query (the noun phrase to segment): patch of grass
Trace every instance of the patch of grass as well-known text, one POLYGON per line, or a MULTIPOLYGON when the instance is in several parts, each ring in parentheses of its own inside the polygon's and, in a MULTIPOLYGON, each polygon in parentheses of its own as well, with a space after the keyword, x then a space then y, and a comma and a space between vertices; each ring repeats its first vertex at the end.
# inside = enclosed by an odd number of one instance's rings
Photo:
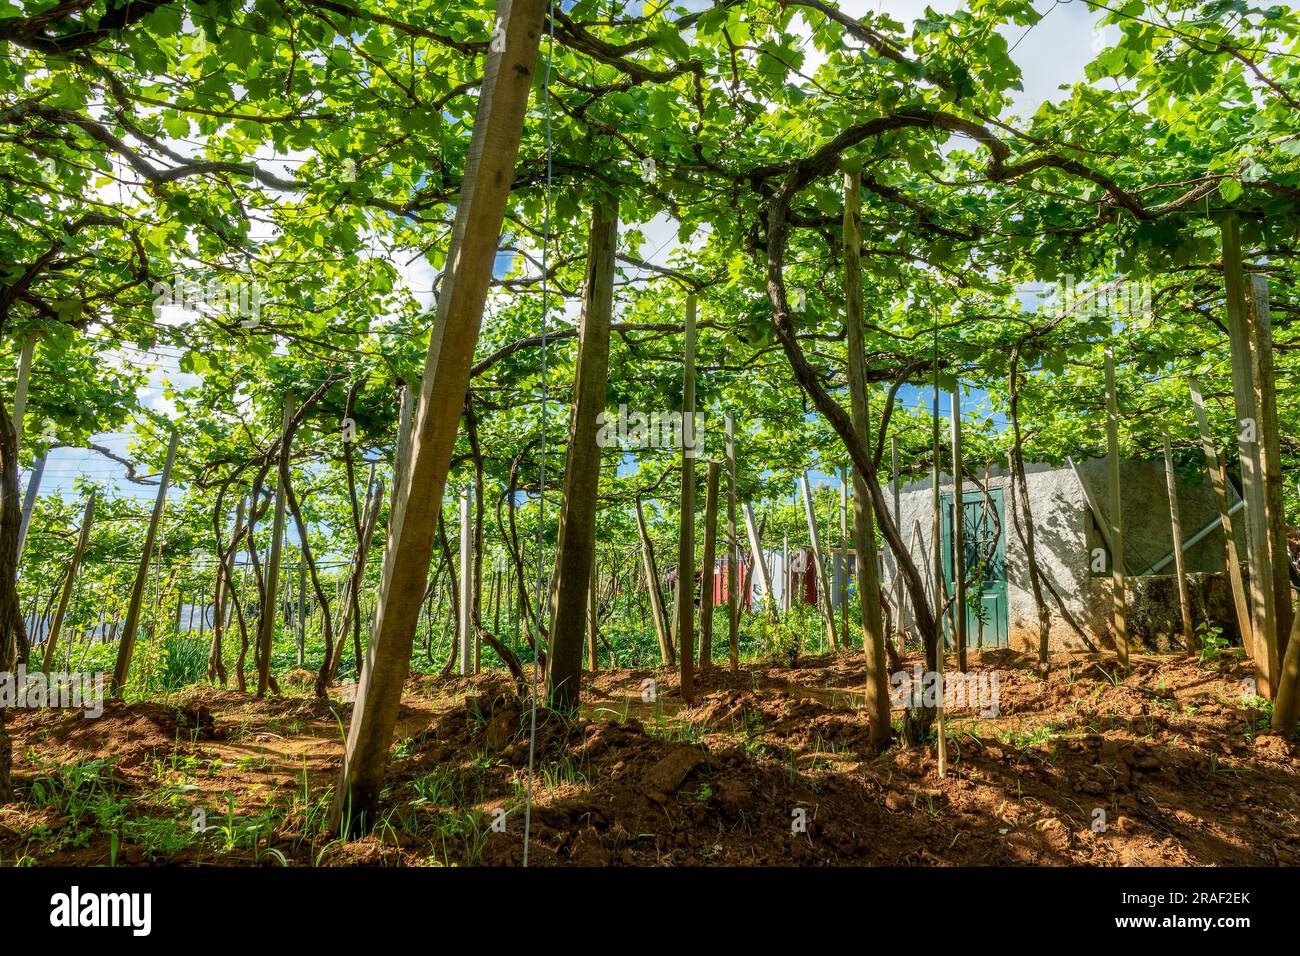
POLYGON ((418 796, 410 803, 415 806, 431 805, 438 806, 458 806, 463 803, 464 791, 462 776, 452 768, 438 767, 429 773, 416 778, 410 783, 418 796))
POLYGON ((476 866, 482 859, 490 832, 490 824, 483 814, 473 811, 462 811, 441 815, 437 824, 437 832, 442 851, 441 859, 431 854, 428 861, 434 865, 453 866, 461 865, 476 866), (453 854, 451 845, 458 842, 461 850, 457 856, 453 854))
POLYGON ((699 743, 702 739, 702 731, 693 724, 668 718, 661 713, 656 713, 653 721, 645 726, 646 734, 671 742, 690 743, 699 743))
POLYGON ((571 755, 566 755, 560 759, 543 764, 538 768, 540 780, 544 788, 549 790, 569 786, 588 787, 589 783, 587 775, 584 769, 583 761, 575 760, 571 755))
POLYGON ((1058 729, 1053 723, 1048 723, 1027 730, 1019 729, 1004 729, 997 732, 998 739, 1003 743, 1021 750, 1038 747, 1052 741, 1056 735, 1058 729))

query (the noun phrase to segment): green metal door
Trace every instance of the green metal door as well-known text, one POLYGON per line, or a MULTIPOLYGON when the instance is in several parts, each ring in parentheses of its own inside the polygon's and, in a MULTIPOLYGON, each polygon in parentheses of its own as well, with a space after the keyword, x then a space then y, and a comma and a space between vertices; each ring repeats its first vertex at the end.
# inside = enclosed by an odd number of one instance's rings
MULTIPOLYGON (((1008 645, 1008 620, 1003 493, 1001 489, 990 489, 991 508, 982 491, 965 492, 963 496, 964 540, 966 579, 971 582, 975 567, 982 567, 984 573, 967 586, 966 626, 968 647, 1004 647, 1008 645)), ((950 596, 953 592, 953 494, 944 494, 941 499, 943 565, 946 591, 950 596)), ((950 619, 945 617, 944 628, 950 644, 950 619)))

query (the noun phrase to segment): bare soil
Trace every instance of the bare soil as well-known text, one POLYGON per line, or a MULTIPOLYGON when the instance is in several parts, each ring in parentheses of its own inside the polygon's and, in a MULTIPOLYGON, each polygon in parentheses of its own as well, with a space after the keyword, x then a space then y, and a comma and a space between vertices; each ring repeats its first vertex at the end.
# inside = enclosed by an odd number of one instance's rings
MULTIPOLYGON (((695 706, 683 708, 673 671, 656 669, 603 671, 587 682, 581 716, 572 722, 539 708, 533 762, 529 862, 538 865, 1290 865, 1300 862, 1300 750, 1295 741, 1268 732, 1266 716, 1242 692, 1249 665, 1231 654, 1209 662, 1170 656, 1135 658, 1131 674, 1120 677, 1109 659, 1062 658, 1043 677, 1024 655, 1003 651, 972 655, 972 669, 999 672, 1000 714, 989 718, 970 708, 948 713, 949 772, 940 779, 932 746, 871 752, 860 693, 864 678, 860 654, 810 658, 798 666, 715 667, 698 676, 695 706)), ((20 802, 0 808, 0 860, 7 864, 519 865, 523 855, 531 715, 506 677, 485 675, 469 678, 414 677, 407 686, 380 824, 360 840, 334 841, 319 828, 338 769, 350 706, 346 690, 330 703, 299 695, 260 700, 235 691, 199 685, 161 703, 108 704, 101 719, 50 711, 10 712, 20 802), (109 794, 90 810, 80 799, 50 800, 52 781, 81 762, 105 760, 93 791, 109 794), (208 831, 190 835, 195 808, 205 813, 208 831)))

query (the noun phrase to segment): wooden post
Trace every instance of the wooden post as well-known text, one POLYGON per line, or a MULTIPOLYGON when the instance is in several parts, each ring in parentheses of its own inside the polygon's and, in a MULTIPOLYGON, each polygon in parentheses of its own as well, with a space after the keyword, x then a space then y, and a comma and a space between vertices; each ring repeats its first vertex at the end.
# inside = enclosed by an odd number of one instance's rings
POLYGON ((954 588, 953 619, 958 671, 967 672, 967 627, 965 573, 964 483, 962 463, 960 409, 960 384, 951 392, 951 434, 954 490, 953 499, 953 572, 954 588))
POLYGON ((840 645, 847 650, 849 646, 848 603, 848 588, 850 576, 848 562, 848 549, 850 545, 848 530, 848 489, 849 477, 847 468, 840 468, 840 509, 839 548, 832 558, 835 572, 835 582, 840 603, 839 627, 840 645))
POLYGON ((86 504, 81 527, 63 584, 56 610, 49 631, 44 656, 42 669, 48 674, 52 671, 58 638, 72 592, 75 579, 87 544, 95 510, 97 489, 92 488, 86 504))
POLYGON ((706 477, 706 498, 699 621, 700 635, 699 670, 712 666, 712 639, 714 588, 714 568, 716 561, 716 531, 721 464, 712 460, 708 463, 706 477))
POLYGON ((433 543, 487 293, 496 263, 502 224, 511 184, 547 6, 546 0, 498 0, 495 35, 502 39, 488 50, 447 257, 413 431, 412 451, 390 524, 389 545, 394 559, 385 566, 372 632, 351 721, 345 753, 329 823, 337 833, 347 818, 370 817, 381 789, 427 578, 433 543))
POLYGON ((593 203, 579 331, 579 346, 557 539, 555 577, 550 610, 549 649, 547 664, 548 698, 552 707, 570 713, 578 709, 581 681, 584 622, 592 645, 589 656, 594 661, 595 620, 583 621, 591 612, 595 551, 595 533, 601 461, 600 419, 605 407, 611 322, 613 309, 618 216, 618 203, 615 197, 601 196, 593 203))
MULTIPOLYGON (((20 352, 14 396, 12 421, 15 437, 14 450, 16 455, 21 447, 23 439, 25 410, 29 385, 30 372, 33 360, 36 337, 29 333, 24 339, 20 352)), ((48 450, 36 463, 28 480, 21 512, 16 556, 20 564, 27 535, 48 456, 48 450)))
POLYGON ((403 385, 400 393, 398 426, 394 454, 394 464, 390 497, 390 513, 395 506, 408 465, 411 449, 411 440, 415 411, 416 395, 410 385, 403 385))
POLYGON ((1129 646, 1126 617, 1124 547, 1124 530, 1121 495, 1118 426, 1118 411, 1113 356, 1109 347, 1105 354, 1105 379, 1106 383, 1110 524, 1113 593, 1112 606, 1116 645, 1120 665, 1126 671, 1129 666, 1129 646))
POLYGON ((12 409, 12 422, 16 440, 15 449, 21 447, 23 436, 23 424, 29 386, 30 373, 33 361, 36 336, 29 333, 24 337, 20 352, 12 409))
MULTIPOLYGON (((392 533, 399 502, 399 490, 408 472, 416 410, 416 395, 410 384, 404 384, 400 391, 398 424, 395 443, 392 485, 390 492, 389 533, 381 559, 381 582, 389 578, 388 565, 398 559, 392 546, 395 539, 392 533)), ((326 682, 332 681, 340 665, 343 648, 352 623, 353 612, 350 590, 351 577, 363 575, 378 514, 379 496, 371 497, 371 491, 375 484, 375 466, 372 462, 368 473, 366 510, 362 517, 362 534, 351 570, 338 599, 342 607, 342 618, 330 659, 326 682)), ((418 626, 419 603, 424 599, 422 589, 416 608, 412 624, 412 641, 418 626)), ((364 663, 359 660, 357 664, 359 677, 364 663)))
POLYGON ((594 674, 598 669, 599 587, 597 552, 593 546, 592 553, 592 565, 589 577, 589 592, 587 606, 587 641, 588 669, 594 674))
POLYGON ((258 698, 264 697, 270 688, 271 676, 271 656, 278 613, 279 590, 287 496, 284 472, 288 470, 290 450, 289 428, 294 411, 292 403, 288 399, 284 402, 281 431, 280 465, 282 472, 277 483, 272 525, 272 533, 265 572, 265 593, 259 621, 258 698))
POLYGON ((661 653, 661 663, 666 666, 672 666, 675 661, 666 612, 663 602, 653 547, 645 519, 641 500, 638 495, 635 505, 636 518, 642 547, 643 565, 650 604, 661 653))
POLYGON ((824 621, 830 646, 836 649, 838 641, 835 618, 830 589, 829 578, 822 553, 813 493, 806 474, 801 479, 811 549, 817 581, 819 596, 818 602, 824 621))
MULTIPOLYGON (((899 653, 903 654, 906 650, 905 604, 907 596, 900 568, 896 563, 893 578, 895 594, 896 616, 896 632, 899 653)), ((894 521, 896 528, 902 529, 903 525, 901 517, 901 486, 899 473, 898 444, 896 436, 890 436, 891 452, 891 486, 893 503, 894 521)), ((855 497, 858 490, 855 477, 855 497)))
POLYGON ((738 670, 738 634, 741 603, 740 586, 740 548, 737 525, 737 508, 738 500, 733 416, 729 411, 725 413, 725 448, 728 476, 728 510, 727 519, 728 553, 727 589, 728 601, 728 640, 730 669, 734 672, 738 670))
POLYGON ((305 662, 306 597, 306 563, 304 550, 300 547, 298 562, 298 598, 295 618, 296 638, 296 660, 297 666, 302 667, 305 662))
POLYGON ((1273 343, 1267 277, 1253 274, 1249 280, 1246 316, 1249 322, 1253 381, 1257 414, 1257 438, 1264 494, 1266 530, 1272 576, 1272 598, 1274 603, 1279 660, 1285 655, 1293 613, 1292 607, 1284 495, 1284 478, 1281 458, 1274 376, 1273 343))
POLYGON ((1181 528, 1175 475, 1168 431, 1163 432, 1163 451, 1170 507, 1171 530, 1185 652, 1189 655, 1194 652, 1196 643, 1192 621, 1189 595, 1184 562, 1181 528))
MULTIPOLYGON (((1194 375, 1189 375, 1189 390, 1193 403, 1201 439, 1201 443, 1215 496, 1225 540, 1225 569, 1229 579, 1239 631, 1244 648, 1256 659, 1253 624, 1250 613, 1248 597, 1244 585, 1227 495, 1226 471, 1215 445, 1198 382, 1194 375)), ((1257 684, 1259 676, 1257 667, 1257 684)))
POLYGON ((934 618, 936 627, 935 681, 936 695, 937 772, 941 778, 946 776, 947 762, 946 739, 946 710, 944 704, 946 652, 943 617, 943 611, 946 595, 943 583, 941 526, 941 496, 940 492, 941 470, 941 446, 939 424, 938 364, 934 370, 933 393, 932 466, 932 551, 934 618))
POLYGON ((1231 215, 1222 222, 1222 241, 1227 315, 1243 498, 1245 502, 1245 519, 1250 605, 1256 653, 1257 688, 1261 696, 1273 698, 1275 677, 1279 666, 1279 624, 1269 535, 1267 497, 1260 438, 1263 426, 1256 391, 1252 322, 1248 314, 1237 218, 1231 215))
MULTIPOLYGON (((1109 521, 1097 503, 1077 464, 1071 456, 1067 456, 1067 461, 1071 467, 1089 509, 1093 516, 1104 545, 1111 558, 1113 564, 1116 560, 1115 551, 1109 521)), ((1012 485, 1013 496, 1016 491, 1016 484, 1013 480, 1012 485)))
POLYGON ((110 690, 110 696, 120 696, 127 680, 147 582, 151 556, 157 536, 180 437, 179 432, 172 431, 155 501, 147 531, 120 638, 110 690))
MULTIPOLYGON (((503 595, 510 593, 508 589, 510 585, 509 574, 503 572, 501 566, 501 558, 498 554, 494 575, 495 581, 495 599, 493 607, 493 632, 500 637, 501 631, 501 623, 500 618, 503 595)), ((428 621, 428 608, 426 604, 426 621, 428 621)))
POLYGON ((681 694, 685 704, 690 705, 694 698, 694 655, 695 633, 694 578, 695 473, 694 462, 697 449, 697 438, 694 434, 695 390, 696 296, 692 293, 687 297, 685 313, 682 417, 682 472, 680 494, 676 623, 681 694))
POLYGON ((1271 724, 1273 730, 1289 735, 1295 731, 1300 715, 1300 614, 1295 614, 1293 618, 1286 651, 1277 683, 1278 684, 1271 724))
POLYGON ((759 577, 759 583, 765 594, 765 602, 769 616, 774 620, 776 616, 776 606, 769 573, 763 555, 758 527, 755 520, 751 504, 747 502, 743 506, 743 511, 752 557, 752 569, 759 577))
POLYGON ((20 520, 20 524, 17 548, 18 557, 21 558, 28 530, 30 525, 43 475, 49 456, 47 451, 36 463, 26 485, 20 520))
MULTIPOLYGON (((888 689, 886 643, 880 605, 880 590, 873 508, 865 480, 856 466, 853 470, 854 545, 857 566, 866 668, 865 701, 868 715, 870 740, 874 747, 886 747, 891 739, 890 704, 888 689)), ((843 226, 845 253, 846 330, 852 424, 863 447, 870 446, 870 410, 866 379, 864 329, 865 320, 861 276, 861 173, 845 172, 843 226)), ((898 523, 899 494, 897 476, 897 440, 893 444, 893 478, 895 519, 898 523)), ((901 635, 901 603, 899 613, 901 635)))
POLYGON ((201 582, 196 592, 199 597, 200 603, 198 610, 199 625, 198 630, 198 640, 201 642, 205 634, 206 628, 207 607, 205 594, 201 582))
POLYGON ((460 541, 459 545, 461 596, 459 611, 459 650, 460 672, 463 677, 474 674, 473 605, 473 543, 471 501, 469 490, 464 490, 460 497, 460 541))
POLYGON ((782 592, 779 603, 781 611, 789 611, 793 605, 792 598, 792 593, 794 589, 794 578, 790 563, 790 553, 788 539, 788 534, 783 533, 782 540, 781 559, 782 592))

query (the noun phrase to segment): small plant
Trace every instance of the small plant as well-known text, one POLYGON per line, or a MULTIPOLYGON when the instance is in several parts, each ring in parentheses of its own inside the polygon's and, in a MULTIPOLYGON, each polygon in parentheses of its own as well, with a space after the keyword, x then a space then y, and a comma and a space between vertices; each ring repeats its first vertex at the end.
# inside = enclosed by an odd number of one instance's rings
POLYGON ((770 657, 792 667, 796 665, 801 649, 801 610, 795 610, 783 617, 778 616, 774 599, 770 594, 764 596, 764 615, 760 626, 763 642, 770 657))
POLYGON ((1215 662, 1220 658, 1229 645, 1229 641, 1223 636, 1222 628, 1211 624, 1207 621, 1202 623, 1198 630, 1198 640, 1200 648, 1200 659, 1203 664, 1215 662))
POLYGON ((1055 737, 1057 728, 1049 723, 1028 730, 1012 729, 1005 729, 998 732, 998 739, 1003 743, 1021 750, 1043 745, 1051 741, 1055 737))
POLYGON ((545 789, 555 789, 565 786, 588 786, 588 778, 573 757, 565 755, 562 759, 543 765, 540 769, 540 778, 545 789))
POLYGON ((446 768, 439 768, 428 774, 414 779, 412 785, 418 797, 411 804, 418 806, 429 804, 439 806, 453 806, 459 803, 456 797, 458 779, 454 772, 446 768))

